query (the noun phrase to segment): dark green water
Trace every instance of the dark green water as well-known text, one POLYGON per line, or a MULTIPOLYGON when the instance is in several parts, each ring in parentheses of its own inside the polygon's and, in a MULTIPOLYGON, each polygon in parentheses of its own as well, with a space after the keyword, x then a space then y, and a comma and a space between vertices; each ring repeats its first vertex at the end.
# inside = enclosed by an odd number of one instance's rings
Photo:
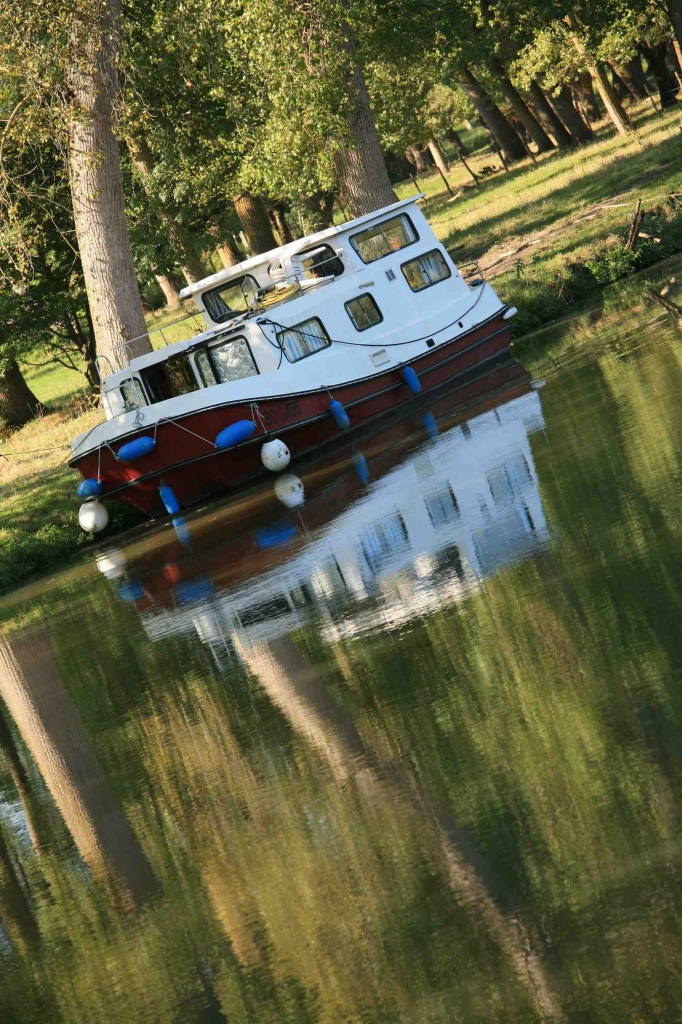
POLYGON ((0 676, 0 1022, 94 1022, 298 1022, 660 1022, 682 1018, 682 330, 668 317, 635 303, 641 290, 621 293, 608 309, 555 330, 540 389, 513 367, 430 405, 432 419, 418 412, 299 472, 306 503, 287 509, 271 485, 130 538, 96 564, 94 552, 62 575, 3 600, 0 676))

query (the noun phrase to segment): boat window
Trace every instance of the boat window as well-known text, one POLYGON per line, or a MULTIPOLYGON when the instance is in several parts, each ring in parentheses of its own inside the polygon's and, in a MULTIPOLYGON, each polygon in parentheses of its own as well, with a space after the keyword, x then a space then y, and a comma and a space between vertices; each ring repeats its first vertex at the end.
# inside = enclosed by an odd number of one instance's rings
POLYGON ((244 312, 251 308, 259 288, 257 281, 250 275, 243 276, 230 280, 223 285, 202 294, 207 311, 214 322, 219 323, 231 318, 236 313, 244 312))
POLYGON ((387 515, 383 520, 374 523, 361 537, 361 546, 366 560, 372 572, 377 576, 386 562, 399 552, 404 551, 409 545, 409 538, 403 518, 399 513, 387 515))
POLYGON ((338 277, 345 271, 343 262, 330 245, 324 244, 295 254, 299 260, 307 278, 322 278, 330 276, 338 277), (306 257, 306 252, 312 252, 310 256, 306 257))
POLYGON ((216 378, 219 383, 226 383, 249 377, 258 374, 258 369, 252 355, 248 343, 244 337, 231 339, 209 348, 210 361, 216 378))
POLYGON ((140 371, 148 392, 150 396, 152 403, 162 402, 173 397, 173 393, 167 376, 165 371, 164 364, 160 362, 144 368, 140 371))
POLYGON ((370 263, 416 242, 419 237, 409 217, 405 214, 401 214, 350 236, 350 242, 364 263, 370 263))
POLYGON ((278 332, 277 337, 289 362, 296 362, 314 353, 330 346, 331 342, 320 320, 316 317, 305 321, 291 328, 278 332))
POLYGON ((439 249, 420 256, 402 265, 401 269, 412 291, 417 292, 429 287, 451 276, 451 271, 439 249))
POLYGON ((124 408, 126 412, 132 411, 148 404, 140 382, 135 377, 121 382, 120 389, 123 400, 124 408))
POLYGON ((460 517, 460 513, 458 503, 455 495, 451 487, 449 487, 439 492, 435 492, 429 495, 425 496, 425 502, 428 514, 434 527, 438 527, 460 517))
POLYGON ((189 359, 186 354, 182 354, 170 358, 165 361, 165 369, 174 395, 180 395, 198 390, 200 386, 195 376, 189 359))
POLYGON ((378 324, 383 321, 383 317, 372 295, 368 293, 365 293, 345 303, 345 307, 354 326, 359 331, 363 331, 378 324))
POLYGON ((194 355, 194 362, 204 387, 209 387, 218 383, 218 382, 210 362, 207 352, 200 348, 194 355))

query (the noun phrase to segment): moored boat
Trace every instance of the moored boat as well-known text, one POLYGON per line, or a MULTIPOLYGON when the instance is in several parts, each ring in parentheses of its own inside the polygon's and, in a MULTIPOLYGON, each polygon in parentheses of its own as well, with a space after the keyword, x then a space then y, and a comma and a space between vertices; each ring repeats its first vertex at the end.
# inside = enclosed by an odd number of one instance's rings
POLYGON ((109 373, 102 386, 106 421, 73 441, 71 461, 85 479, 78 491, 85 498, 110 497, 129 502, 151 515, 179 510, 215 493, 234 487, 262 472, 285 468, 290 457, 297 459, 365 426, 423 392, 429 392, 497 359, 509 349, 511 311, 483 279, 466 282, 419 209, 416 196, 347 223, 333 227, 252 258, 186 288, 182 297, 192 297, 207 328, 188 340, 127 360, 123 345, 120 368, 109 373))

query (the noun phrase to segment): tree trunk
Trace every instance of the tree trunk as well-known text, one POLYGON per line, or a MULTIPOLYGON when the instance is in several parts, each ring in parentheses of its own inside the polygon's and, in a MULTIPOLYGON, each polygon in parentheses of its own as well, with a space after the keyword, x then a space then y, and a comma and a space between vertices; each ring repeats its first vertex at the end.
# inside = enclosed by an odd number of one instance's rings
POLYGON ((316 192, 313 196, 306 197, 301 201, 308 215, 306 218, 306 227, 307 233, 312 233, 324 230, 332 225, 333 217, 333 211, 334 197, 333 193, 316 192))
POLYGON ((674 36, 666 42, 667 62, 671 72, 675 75, 679 82, 680 76, 682 76, 682 51, 674 36))
POLYGON ((449 128, 446 133, 446 137, 448 140, 454 147, 459 157, 465 157, 469 156, 469 152, 465 144, 456 130, 452 128, 449 128))
POLYGON ((159 204, 150 186, 150 178, 154 165, 154 156, 146 140, 138 137, 128 137, 127 142, 132 161, 140 177, 151 206, 164 227, 173 252, 182 270, 187 283, 194 284, 207 276, 206 268, 196 254, 189 234, 168 209, 159 204))
POLYGON ((5 428, 17 428, 34 418, 43 407, 28 386, 18 366, 14 352, 11 350, 5 354, 3 361, 4 368, 0 372, 0 427, 5 428))
POLYGON ((22 806, 28 832, 34 852, 39 856, 49 848, 49 830, 45 823, 40 800, 34 793, 28 774, 19 754, 15 741, 6 719, 6 714, 0 706, 0 746, 22 806))
POLYGON ((459 78, 459 83, 462 89, 495 139, 506 160, 511 163, 526 158, 526 152, 522 142, 514 130, 469 69, 465 68, 459 78))
POLYGON ((572 11, 565 17, 570 29, 570 37, 576 51, 584 62, 598 90, 607 112, 618 134, 625 135, 632 131, 632 125, 603 67, 596 62, 588 51, 581 34, 581 28, 575 15, 572 11))
POLYGON ((601 119, 601 114, 596 99, 593 82, 589 72, 582 70, 578 75, 572 86, 572 90, 574 93, 574 104, 577 108, 588 125, 596 122, 601 119))
POLYGON ((32 948, 38 944, 40 935, 32 905, 21 883, 19 874, 14 864, 4 836, 0 829, 0 921, 13 946, 25 956, 29 956, 32 948))
POLYGON ((95 875, 108 881, 125 904, 137 904, 158 888, 150 866, 116 799, 92 751, 87 737, 60 677, 47 633, 40 634, 6 643, 0 641, 0 693, 50 792, 84 861, 95 875))
POLYGON ((173 273, 168 274, 156 274, 155 278, 164 295, 167 307, 170 309, 177 309, 180 305, 180 283, 173 273))
POLYGON ((287 718, 295 732, 304 737, 325 761, 340 783, 352 778, 362 801, 380 800, 397 808, 401 806, 412 809, 426 835, 431 835, 441 848, 449 882, 473 915, 483 922, 532 1000, 540 1021, 564 1021, 564 1014, 552 991, 545 968, 521 921, 503 910, 494 898, 482 869, 487 866, 483 857, 473 858, 466 849, 464 831, 457 826, 450 815, 438 815, 427 792, 401 777, 394 764, 382 764, 373 751, 366 748, 351 712, 337 700, 315 668, 308 663, 289 637, 250 647, 236 643, 237 652, 243 663, 264 689, 271 701, 287 718))
POLYGON ((240 248, 238 243, 229 227, 217 225, 211 233, 217 242, 216 251, 223 267, 227 269, 238 264, 244 259, 244 255, 240 248))
MULTIPOLYGON (((270 210, 271 217, 276 233, 280 240, 280 245, 285 245, 294 240, 285 215, 284 203, 275 203, 270 210)), ((329 226, 327 222, 324 226, 329 226)))
POLYGON ((414 164, 418 173, 424 173, 427 169, 427 163, 424 157, 424 153, 416 145, 412 145, 408 148, 407 152, 411 158, 411 160, 414 164))
POLYGON ((649 68, 655 80, 662 108, 673 106, 676 102, 676 96, 679 90, 679 85, 675 76, 668 67, 666 60, 666 44, 662 43, 652 46, 639 42, 638 49, 646 57, 649 68))
POLYGON ((530 94, 539 117, 541 118, 547 131, 552 133, 560 150, 568 149, 575 145, 575 141, 550 104, 538 82, 534 79, 530 85, 530 94))
POLYGON ((436 165, 442 175, 446 176, 450 169, 450 165, 446 155, 440 143, 435 139, 430 139, 427 144, 436 165))
POLYGON ((267 252, 278 247, 265 206, 261 199, 246 192, 235 198, 234 205, 252 255, 256 255, 267 252))
POLYGON ((639 54, 637 54, 625 63, 619 66, 619 73, 628 86, 633 96, 641 100, 647 100, 649 97, 646 78, 639 54))
POLYGON ((590 143, 593 138, 592 130, 575 107, 570 88, 564 84, 557 94, 548 97, 557 114, 572 136, 580 144, 590 143))
POLYGON ((124 343, 133 340, 126 348, 128 357, 152 351, 145 323, 129 238, 121 174, 118 144, 112 130, 112 115, 117 86, 116 62, 120 30, 120 0, 108 0, 101 18, 87 27, 87 35, 77 42, 73 39, 69 58, 71 98, 68 147, 69 172, 76 233, 94 327, 98 355, 106 357, 109 371, 127 365, 124 343))
POLYGON ((237 255, 233 246, 228 243, 222 242, 216 249, 216 251, 224 269, 228 269, 236 265, 241 262, 237 255))
MULTIPOLYGON (((352 219, 392 204, 397 200, 389 178, 362 71, 356 63, 347 76, 346 86, 349 103, 349 113, 347 119, 348 134, 342 145, 335 152, 333 160, 338 181, 340 198, 352 219)), ((355 56, 356 46, 355 38, 350 27, 346 25, 347 49, 352 60, 355 56)))
POLYGON ((614 90, 619 99, 623 101, 637 98, 634 92, 630 89, 628 84, 612 63, 606 62, 603 66, 606 74, 610 68, 612 78, 612 82, 614 90))
POLYGON ((536 119, 529 108, 508 77, 502 64, 494 56, 489 59, 489 65, 504 96, 514 114, 521 123, 536 146, 539 153, 551 151, 554 147, 548 135, 536 119))
POLYGON ((667 0, 667 7, 669 18, 675 34, 676 49, 682 66, 682 0, 667 0))

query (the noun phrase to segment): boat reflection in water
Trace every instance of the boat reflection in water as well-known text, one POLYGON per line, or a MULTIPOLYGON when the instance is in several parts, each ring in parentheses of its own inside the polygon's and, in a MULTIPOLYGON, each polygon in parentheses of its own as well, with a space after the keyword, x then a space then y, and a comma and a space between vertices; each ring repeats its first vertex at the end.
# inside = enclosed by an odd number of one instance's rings
POLYGON ((544 427, 540 398, 525 369, 509 361, 437 401, 417 415, 397 422, 345 454, 334 466, 312 465, 298 478, 290 474, 278 480, 275 490, 290 508, 286 512, 272 489, 229 504, 188 521, 157 550, 127 564, 116 569, 121 597, 135 602, 150 640, 195 631, 219 661, 229 652, 277 639, 311 620, 319 620, 325 640, 333 641, 377 628, 386 629, 457 600, 505 565, 531 555, 542 547, 548 534, 528 437, 544 427))

